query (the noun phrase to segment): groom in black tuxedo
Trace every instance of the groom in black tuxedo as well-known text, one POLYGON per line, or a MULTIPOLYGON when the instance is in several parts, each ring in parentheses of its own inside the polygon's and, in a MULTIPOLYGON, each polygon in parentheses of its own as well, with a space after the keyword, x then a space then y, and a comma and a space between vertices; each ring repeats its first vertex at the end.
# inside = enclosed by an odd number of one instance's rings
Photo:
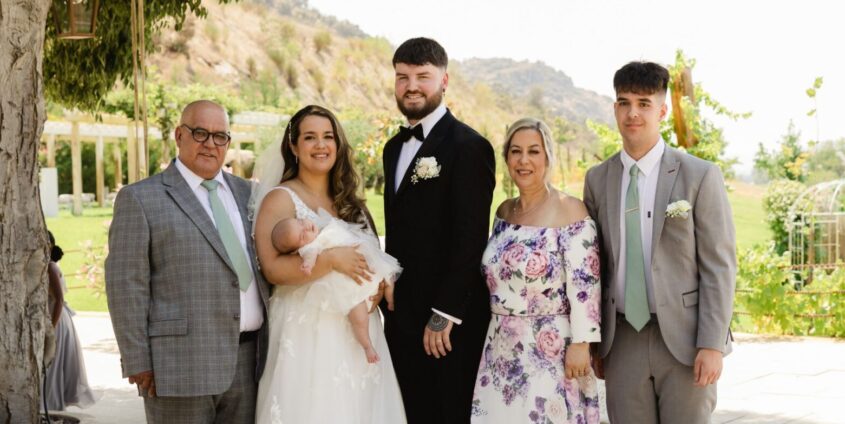
POLYGON ((395 307, 392 312, 383 306, 386 337, 401 390, 409 423, 469 423, 475 379, 490 315, 489 293, 480 271, 480 262, 488 236, 490 209, 495 181, 495 161, 492 147, 486 139, 453 116, 443 102, 448 81, 446 52, 436 41, 424 38, 406 40, 396 51, 393 60, 397 106, 410 123, 388 141, 384 149, 386 238, 386 252, 397 258, 404 269, 395 287, 395 307))

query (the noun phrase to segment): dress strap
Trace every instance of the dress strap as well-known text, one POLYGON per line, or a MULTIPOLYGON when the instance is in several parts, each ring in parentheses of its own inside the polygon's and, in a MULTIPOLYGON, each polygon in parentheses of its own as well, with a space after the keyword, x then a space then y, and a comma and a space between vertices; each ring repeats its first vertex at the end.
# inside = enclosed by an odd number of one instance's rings
POLYGON ((296 193, 295 191, 288 187, 282 186, 276 186, 272 190, 282 189, 289 193, 293 202, 295 206, 297 218, 300 219, 309 219, 314 220, 314 218, 318 216, 311 208, 306 205, 296 193))

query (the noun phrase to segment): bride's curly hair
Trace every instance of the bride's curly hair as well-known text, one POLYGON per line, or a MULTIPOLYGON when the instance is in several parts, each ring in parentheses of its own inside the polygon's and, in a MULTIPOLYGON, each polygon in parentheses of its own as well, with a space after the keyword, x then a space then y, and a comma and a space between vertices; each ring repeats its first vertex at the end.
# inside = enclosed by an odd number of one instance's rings
POLYGON ((371 216, 366 208, 363 198, 359 196, 361 180, 353 164, 353 153, 339 121, 333 113, 324 107, 313 105, 308 105, 298 111, 291 117, 284 134, 281 150, 285 165, 281 183, 298 177, 299 166, 291 146, 297 145, 300 134, 300 125, 303 119, 308 116, 320 116, 328 119, 331 123, 337 146, 335 163, 329 173, 329 193, 333 200, 333 205, 339 217, 347 222, 363 224, 367 221, 375 232, 371 216))

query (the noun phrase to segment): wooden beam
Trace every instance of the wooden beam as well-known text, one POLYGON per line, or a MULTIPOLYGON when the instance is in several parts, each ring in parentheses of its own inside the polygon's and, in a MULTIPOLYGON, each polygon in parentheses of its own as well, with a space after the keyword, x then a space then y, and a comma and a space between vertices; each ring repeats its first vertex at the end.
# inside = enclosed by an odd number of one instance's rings
POLYGON ((73 200, 72 213, 74 216, 78 216, 82 215, 83 208, 82 205, 82 174, 81 151, 81 144, 79 140, 79 123, 75 121, 72 123, 71 146, 72 170, 72 178, 73 200))
POLYGON ((146 178, 148 174, 148 150, 146 146, 146 129, 143 129, 144 132, 141 137, 135 137, 137 145, 137 179, 140 180, 146 178))
POLYGON ((49 135, 47 139, 47 167, 52 168, 56 168, 55 157, 56 149, 55 145, 56 139, 55 135, 49 135))
POLYGON ((95 154, 96 180, 96 197, 100 207, 105 207, 105 189, 103 156, 104 148, 103 138, 101 137, 96 141, 95 154))
POLYGON ((691 127, 687 124, 686 113, 683 106, 682 98, 686 96, 690 104, 695 104, 694 87, 692 82, 691 69, 687 67, 678 74, 673 76, 671 95, 673 120, 675 132, 679 146, 686 148, 694 146, 697 142, 695 138, 691 127))
POLYGON ((127 153, 128 184, 132 184, 138 180, 138 159, 137 161, 138 146, 136 140, 135 126, 131 123, 128 126, 127 153))
POLYGON ((237 176, 242 177, 244 176, 240 158, 241 154, 241 141, 235 138, 232 142, 235 152, 235 158, 232 163, 232 173, 237 176))
POLYGON ((116 191, 123 185, 122 172, 122 155, 120 147, 120 144, 114 144, 112 153, 114 162, 114 187, 116 191))

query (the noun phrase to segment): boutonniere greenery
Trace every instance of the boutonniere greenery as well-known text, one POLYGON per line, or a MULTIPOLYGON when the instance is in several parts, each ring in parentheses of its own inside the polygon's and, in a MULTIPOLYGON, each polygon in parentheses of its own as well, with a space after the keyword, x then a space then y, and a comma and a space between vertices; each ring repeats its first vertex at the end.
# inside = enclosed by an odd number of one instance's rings
POLYGON ((411 183, 416 184, 421 180, 426 180, 435 178, 439 176, 441 168, 434 157, 421 157, 416 160, 413 174, 411 178, 411 183))
POLYGON ((667 206, 666 213, 667 218, 678 218, 687 219, 691 206, 689 202, 685 200, 680 200, 672 203, 667 206))

